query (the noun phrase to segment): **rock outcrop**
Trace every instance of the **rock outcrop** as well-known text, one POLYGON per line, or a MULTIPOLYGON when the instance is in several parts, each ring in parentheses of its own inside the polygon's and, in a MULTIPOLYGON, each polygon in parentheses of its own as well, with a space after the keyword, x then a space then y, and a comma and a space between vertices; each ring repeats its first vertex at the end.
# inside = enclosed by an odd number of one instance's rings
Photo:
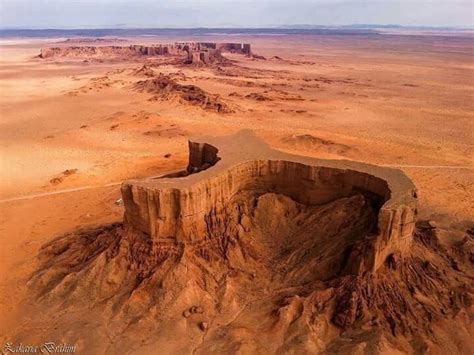
POLYGON ((213 95, 206 92, 197 86, 191 85, 182 85, 168 75, 160 74, 151 79, 139 81, 134 85, 134 89, 140 92, 146 92, 154 95, 149 99, 152 101, 157 100, 161 100, 165 101, 172 100, 200 107, 206 110, 211 110, 220 113, 229 113, 234 111, 226 104, 222 101, 219 95, 213 95))
POLYGON ((56 43, 73 44, 104 44, 122 42, 128 42, 128 40, 127 39, 112 37, 100 37, 96 38, 92 37, 74 37, 72 38, 68 38, 65 40, 59 41, 56 43))
POLYGON ((208 65, 225 63, 226 59, 222 55, 223 52, 228 52, 240 54, 248 56, 252 55, 250 44, 230 43, 187 42, 177 42, 173 44, 151 45, 109 46, 79 46, 42 48, 38 57, 43 59, 57 57, 84 58, 129 58, 152 57, 166 56, 177 57, 183 64, 208 65))
POLYGON ((208 168, 216 164, 220 158, 218 156, 218 149, 215 147, 207 143, 191 142, 190 140, 189 145, 189 163, 187 169, 188 173, 195 173, 208 168))
POLYGON ((322 205, 341 198, 362 194, 370 200, 378 214, 377 228, 354 245, 348 256, 347 271, 356 274, 366 271, 375 272, 391 253, 405 253, 410 249, 416 218, 416 188, 400 170, 387 169, 349 161, 325 161, 290 155, 272 150, 264 144, 246 133, 242 133, 226 142, 212 139, 190 144, 191 154, 190 166, 197 170, 195 147, 201 147, 197 155, 203 158, 205 152, 212 150, 212 160, 201 160, 206 164, 216 163, 215 153, 217 148, 221 159, 216 167, 184 179, 129 182, 123 184, 122 191, 125 204, 125 226, 150 236, 151 241, 157 242, 162 238, 173 238, 179 242, 194 241, 208 228, 205 216, 213 210, 218 215, 232 197, 244 191, 269 191, 291 197, 294 201, 307 205, 322 205))
POLYGON ((143 66, 134 70, 133 70, 132 74, 133 76, 142 77, 153 77, 157 76, 157 75, 151 67, 145 63, 143 66))
POLYGON ((128 46, 80 46, 60 47, 42 48, 38 58, 66 57, 87 58, 92 58, 96 57, 100 58, 109 57, 123 57, 150 56, 163 55, 167 54, 167 47, 157 46, 158 47, 151 46, 132 45, 128 46))
POLYGON ((250 57, 252 54, 251 45, 246 43, 240 44, 242 43, 221 43, 217 44, 217 49, 219 49, 224 52, 228 52, 240 54, 243 54, 250 57))
MULTIPOLYGON (((43 246, 39 258, 40 264, 30 281, 35 300, 45 318, 52 313, 55 322, 43 332, 61 337, 72 321, 82 327, 73 334, 76 340, 81 332, 85 347, 93 352, 113 353, 122 351, 133 342, 133 353, 153 353, 158 345, 171 353, 346 353, 363 350, 373 352, 425 352, 462 353, 473 347, 471 338, 464 330, 469 320, 466 311, 472 304, 472 258, 474 247, 471 233, 451 248, 441 246, 434 227, 423 223, 415 225, 417 202, 415 186, 403 172, 345 160, 322 160, 283 153, 272 149, 249 132, 245 131, 229 137, 196 139, 189 143, 189 164, 183 172, 156 179, 133 180, 122 183, 122 197, 125 209, 123 223, 74 231, 43 246), (54 318, 59 312, 67 316, 54 318)), ((25 322, 30 328, 39 329, 35 324, 25 322)))

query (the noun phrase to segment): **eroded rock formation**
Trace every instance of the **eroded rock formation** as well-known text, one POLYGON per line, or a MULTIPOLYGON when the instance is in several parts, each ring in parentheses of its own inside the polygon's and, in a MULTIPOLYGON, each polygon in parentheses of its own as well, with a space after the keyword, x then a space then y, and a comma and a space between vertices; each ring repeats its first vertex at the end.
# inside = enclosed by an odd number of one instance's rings
POLYGON ((414 352, 434 348, 452 352, 469 350, 469 337, 461 332, 449 332, 453 324, 467 321, 465 309, 471 305, 472 289, 472 240, 468 236, 449 250, 441 246, 433 226, 420 224, 415 228, 417 201, 415 185, 400 171, 343 160, 323 160, 292 155, 273 150, 247 131, 229 137, 194 140, 189 143, 190 157, 187 169, 174 177, 127 181, 121 186, 125 211, 123 223, 67 234, 45 245, 40 254, 41 266, 31 279, 38 302, 54 309, 68 307, 80 319, 80 306, 100 310, 102 326, 112 343, 103 351, 114 352, 134 342, 133 350, 138 353, 152 352, 158 344, 171 352, 213 353, 246 352, 280 353, 285 352, 351 352, 357 349, 371 349, 375 352, 391 351, 414 352))
POLYGON ((122 58, 150 57, 167 56, 179 58, 183 64, 208 65, 225 63, 226 59, 222 56, 222 52, 230 52, 250 56, 252 55, 251 44, 229 43, 186 42, 177 42, 173 44, 153 45, 107 46, 80 46, 60 47, 42 48, 38 58, 68 57, 77 58, 113 58, 117 57, 122 58))
MULTIPOLYGON (((378 213, 378 221, 376 231, 359 242, 349 254, 347 269, 355 273, 366 271, 376 271, 390 253, 405 253, 410 247, 416 219, 416 191, 414 185, 401 171, 370 166, 348 161, 320 161, 289 155, 274 151, 257 140, 240 137, 223 145, 219 150, 219 156, 223 159, 218 168, 188 178, 184 186, 183 180, 154 182, 148 181, 136 181, 131 184, 125 183, 122 189, 126 208, 125 218, 126 224, 148 235, 154 240, 163 236, 167 238, 171 235, 177 240, 183 241, 192 240, 206 230, 205 214, 212 210, 219 212, 233 196, 243 191, 270 191, 291 197, 294 201, 307 205, 322 205, 341 198, 362 194, 371 200, 378 213), (242 155, 246 157, 240 160, 237 156, 242 155), (163 190, 161 183, 168 187, 163 190), (216 175, 216 170, 224 172, 216 175), (240 154, 234 153, 240 149, 240 154)), ((205 145, 216 147, 223 144, 216 143, 205 145)))
POLYGON ((194 85, 182 85, 175 80, 168 76, 161 73, 154 78, 140 81, 134 85, 134 89, 138 91, 153 94, 150 100, 177 100, 180 102, 200 107, 207 110, 211 110, 220 113, 229 113, 233 111, 227 104, 222 101, 219 95, 213 95, 194 85))

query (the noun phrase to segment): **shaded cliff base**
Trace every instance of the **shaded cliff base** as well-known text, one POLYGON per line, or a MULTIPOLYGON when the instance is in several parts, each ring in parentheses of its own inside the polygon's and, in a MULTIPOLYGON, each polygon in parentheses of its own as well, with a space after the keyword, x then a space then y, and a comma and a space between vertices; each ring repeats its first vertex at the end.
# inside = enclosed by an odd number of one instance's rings
MULTIPOLYGON (((437 229, 427 222, 418 222, 411 252, 403 258, 393 253, 375 274, 349 275, 345 274, 345 259, 357 242, 374 232, 377 215, 370 200, 361 195, 338 199, 322 206, 310 206, 298 203, 283 195, 263 191, 240 193, 219 211, 211 211, 205 217, 207 228, 199 242, 178 242, 174 239, 151 242, 150 238, 116 224, 71 233, 55 239, 41 248, 39 269, 30 280, 33 308, 40 308, 44 319, 52 315, 54 321, 42 326, 44 334, 77 341, 87 350, 151 352, 158 346, 164 351, 205 353, 238 351, 264 353, 289 351, 300 352, 423 352, 429 349, 440 352, 465 353, 473 346, 469 332, 469 313, 472 317, 473 237, 472 230, 452 231, 437 229), (75 329, 70 334, 63 329, 75 329)), ((24 340, 30 334, 26 331, 17 337, 24 340)))

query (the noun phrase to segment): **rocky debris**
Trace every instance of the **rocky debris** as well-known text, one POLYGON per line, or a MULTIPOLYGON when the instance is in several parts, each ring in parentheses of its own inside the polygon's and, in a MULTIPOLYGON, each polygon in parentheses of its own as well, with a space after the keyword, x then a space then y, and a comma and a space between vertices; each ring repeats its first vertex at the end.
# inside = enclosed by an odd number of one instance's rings
POLYGON ((183 317, 188 318, 192 315, 195 314, 200 314, 204 313, 204 311, 202 307, 198 306, 193 306, 183 311, 183 317))
POLYGON ((199 327, 202 331, 206 331, 209 327, 209 323, 205 322, 201 322, 199 323, 199 327))
POLYGON ((73 175, 77 173, 78 169, 67 169, 57 176, 51 179, 50 182, 52 185, 56 185, 62 183, 66 177, 73 175))
MULTIPOLYGON (((182 129, 179 127, 173 127, 171 126, 167 128, 161 128, 150 130, 143 132, 143 135, 148 136, 164 138, 171 138, 184 137, 188 135, 187 131, 182 129)), ((169 158, 171 156, 169 153, 164 155, 165 158, 169 158)))
POLYGON ((252 54, 251 45, 246 43, 218 43, 216 48, 222 51, 223 52, 228 52, 232 53, 243 54, 249 57, 253 55, 252 54))
POLYGON ((191 307, 190 311, 192 312, 190 313, 198 314, 202 314, 204 311, 202 307, 198 306, 194 306, 192 307, 191 307))
POLYGON ((263 91, 263 94, 271 94, 273 99, 277 100, 288 101, 305 101, 305 100, 301 95, 297 94, 293 94, 283 90, 273 88, 268 90, 263 91))
POLYGON ((153 77, 157 75, 153 69, 146 63, 141 67, 136 69, 132 72, 133 77, 134 76, 143 77, 153 77))
POLYGON ((253 59, 260 60, 266 60, 266 59, 265 57, 261 55, 253 54, 252 57, 253 59))
POLYGON ((60 183, 64 180, 63 177, 54 177, 56 178, 52 178, 50 181, 51 184, 56 185, 60 183))
POLYGON ((90 79, 88 84, 82 86, 75 90, 66 93, 67 96, 76 96, 80 94, 92 93, 93 92, 98 92, 102 90, 107 89, 114 87, 124 87, 126 83, 124 80, 117 79, 113 81, 107 74, 102 76, 96 77, 90 79))
POLYGON ((134 87, 138 91, 153 94, 152 100, 176 100, 182 103, 185 103, 200 107, 207 110, 212 110, 219 113, 230 113, 234 111, 224 102, 223 102, 219 95, 213 95, 206 92, 197 86, 191 85, 183 85, 163 74, 159 74, 156 78, 137 82, 134 87))
POLYGON ((266 79, 272 77, 268 74, 271 74, 273 78, 279 72, 260 69, 254 69, 246 67, 236 66, 218 66, 213 69, 214 73, 218 76, 222 76, 239 78, 252 79, 266 79))
POLYGON ((77 173, 78 169, 68 169, 64 171, 61 173, 65 176, 73 175, 73 174, 77 173))
POLYGON ((273 100, 269 97, 259 93, 255 93, 253 92, 251 93, 246 95, 245 98, 257 101, 271 101, 273 100))

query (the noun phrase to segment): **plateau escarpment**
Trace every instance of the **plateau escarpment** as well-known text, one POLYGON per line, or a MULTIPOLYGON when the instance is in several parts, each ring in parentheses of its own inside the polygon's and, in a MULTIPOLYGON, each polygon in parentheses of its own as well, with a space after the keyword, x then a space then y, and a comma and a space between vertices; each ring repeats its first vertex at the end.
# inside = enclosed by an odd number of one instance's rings
POLYGON ((177 42, 173 44, 147 45, 113 46, 79 46, 42 48, 39 57, 43 59, 50 58, 114 58, 142 58, 165 57, 171 57, 179 60, 183 64, 210 65, 218 63, 225 63, 226 60, 221 53, 228 52, 240 54, 247 56, 252 56, 251 45, 238 43, 219 43, 197 42, 177 42))
MULTIPOLYGON (((444 344, 436 344, 436 332, 448 330, 450 322, 464 321, 463 310, 470 306, 472 291, 469 282, 469 258, 473 244, 467 240, 451 251, 440 247, 433 226, 416 224, 417 206, 416 188, 403 172, 345 160, 323 160, 283 153, 272 149, 249 132, 244 131, 232 136, 194 140, 189 143, 189 164, 183 172, 162 178, 125 181, 121 187, 125 210, 123 223, 74 232, 54 240, 43 247, 40 256, 41 266, 31 279, 38 301, 51 307, 98 307, 109 336, 117 339, 107 351, 119 350, 128 336, 147 344, 165 344, 172 351, 191 351, 197 353, 244 351, 275 353, 288 350, 303 352, 347 352, 347 336, 352 338, 350 345, 408 351, 436 346, 453 351, 463 348, 457 339, 444 336, 444 344), (184 339, 178 344, 171 342, 178 335, 184 339), (143 331, 153 328, 152 334, 143 331)), ((135 351, 151 350, 142 344, 135 351)))

